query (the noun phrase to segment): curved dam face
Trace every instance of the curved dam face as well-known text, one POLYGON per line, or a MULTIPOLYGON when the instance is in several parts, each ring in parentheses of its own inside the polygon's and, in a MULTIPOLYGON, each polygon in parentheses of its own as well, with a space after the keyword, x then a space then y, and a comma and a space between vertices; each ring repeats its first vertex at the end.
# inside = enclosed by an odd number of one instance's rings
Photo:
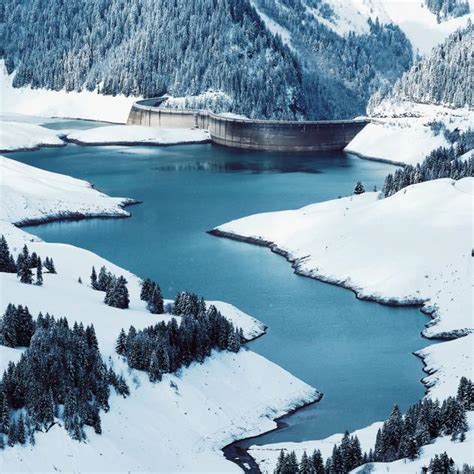
POLYGON ((243 149, 281 151, 331 151, 342 150, 369 121, 363 120, 320 121, 280 121, 243 119, 226 117, 209 111, 188 109, 168 109, 160 106, 167 98, 156 98, 139 101, 133 104, 127 121, 128 125, 140 125, 164 128, 200 128, 209 130, 211 141, 220 145, 243 149))

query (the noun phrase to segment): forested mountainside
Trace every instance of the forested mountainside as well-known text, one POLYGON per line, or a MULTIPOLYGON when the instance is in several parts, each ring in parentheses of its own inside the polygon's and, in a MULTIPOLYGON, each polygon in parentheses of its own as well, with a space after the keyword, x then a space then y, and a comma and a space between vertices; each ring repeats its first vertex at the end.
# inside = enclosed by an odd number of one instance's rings
POLYGON ((357 34, 352 31, 342 37, 319 20, 322 18, 331 19, 335 14, 329 5, 321 0, 254 0, 253 2, 261 16, 270 19, 278 25, 283 38, 288 37, 288 43, 296 53, 302 66, 304 90, 307 94, 308 106, 310 110, 329 117, 349 117, 364 113, 369 97, 380 88, 388 89, 401 74, 409 68, 412 62, 412 49, 410 43, 399 27, 393 24, 381 25, 376 18, 375 22, 368 18, 368 33, 357 34), (328 109, 321 110, 327 104, 328 109))
POLYGON ((16 71, 14 85, 61 90, 97 90, 104 94, 140 95, 149 97, 167 93, 173 96, 201 96, 203 101, 210 101, 206 91, 220 91, 214 97, 225 97, 220 107, 252 117, 287 119, 347 118, 364 113, 369 95, 380 86, 392 83, 411 63, 412 54, 409 42, 397 26, 372 23, 367 34, 341 36, 324 25, 308 12, 307 5, 325 11, 321 0, 281 0, 277 3, 284 8, 271 8, 276 2, 258 1, 258 6, 291 32, 291 44, 285 44, 279 36, 270 31, 249 0, 160 0, 143 2, 136 0, 79 0, 72 2, 57 0, 4 0, 0 8, 4 41, 0 53, 4 58, 9 73, 16 71))
POLYGON ((160 0, 143 2, 135 0, 77 0, 73 2, 58 0, 5 0, 1 6, 4 26, 3 54, 9 72, 16 70, 14 86, 31 85, 36 88, 79 90, 85 88, 107 94, 143 95, 149 97, 167 93, 177 96, 198 94, 211 89, 224 91, 230 95, 239 111, 247 115, 280 118, 294 118, 304 115, 307 109, 303 99, 300 67, 290 50, 269 32, 247 0, 160 0))
POLYGON ((468 1, 464 0, 425 0, 425 3, 431 12, 432 11, 437 17, 438 21, 442 21, 449 18, 461 16, 467 14, 470 10, 468 1))
POLYGON ((371 109, 380 104, 383 99, 388 99, 392 101, 407 101, 456 107, 474 107, 474 100, 472 68, 474 53, 474 25, 470 22, 467 27, 452 34, 440 45, 433 49, 431 54, 415 63, 395 84, 392 90, 384 97, 378 96, 373 98, 370 105, 371 109))

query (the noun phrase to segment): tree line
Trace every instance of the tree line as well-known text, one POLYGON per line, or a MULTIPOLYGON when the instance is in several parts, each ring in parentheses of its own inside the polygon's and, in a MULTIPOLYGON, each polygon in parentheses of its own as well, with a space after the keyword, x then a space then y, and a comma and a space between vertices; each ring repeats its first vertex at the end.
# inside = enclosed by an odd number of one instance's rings
POLYGON ((471 130, 461 135, 455 145, 448 147, 440 147, 434 150, 424 159, 422 163, 414 166, 410 165, 397 169, 394 173, 390 173, 385 179, 383 187, 383 192, 385 197, 391 196, 402 189, 413 184, 443 178, 451 178, 457 180, 466 177, 470 177, 474 176, 474 155, 466 159, 461 158, 466 152, 474 148, 474 132, 471 130))
POLYGON ((201 363, 210 355, 213 349, 226 350, 233 352, 238 352, 244 339, 241 329, 237 328, 228 320, 212 305, 207 309, 202 299, 198 299, 193 293, 183 292, 178 295, 175 302, 174 314, 181 314, 181 319, 180 323, 174 317, 167 324, 163 321, 138 332, 132 325, 127 333, 122 329, 116 343, 116 352, 125 358, 131 368, 146 371, 153 382, 160 381, 164 373, 174 373, 183 366, 188 366, 194 361, 201 363), (197 301, 196 307, 192 305, 197 301))
MULTIPOLYGON (((17 363, 10 362, 0 381, 0 446, 30 443, 35 444, 34 432, 39 431, 48 431, 58 420, 62 421, 71 438, 80 441, 86 438, 84 427, 91 426, 97 434, 101 433, 100 410, 109 411, 108 400, 111 386, 124 397, 129 394, 129 389, 124 379, 106 366, 101 357, 93 324, 86 327, 76 323, 70 328, 65 318, 56 319, 48 314, 44 316, 40 313, 33 325, 34 330, 27 348, 17 363)), ((21 309, 10 305, 3 317, 3 322, 21 309)), ((31 329, 24 337, 23 344, 29 336, 31 329)))
MULTIPOLYGON (((316 450, 309 456, 305 451, 299 461, 294 451, 288 452, 281 450, 274 473, 279 474, 337 474, 346 473, 364 464, 375 462, 391 462, 399 459, 408 458, 412 460, 417 457, 421 447, 430 443, 439 436, 450 436, 452 440, 464 441, 468 427, 465 412, 474 410, 474 383, 466 377, 462 377, 459 384, 456 397, 450 397, 440 404, 438 400, 424 399, 409 408, 405 415, 401 414, 399 407, 395 405, 389 417, 378 431, 374 447, 369 452, 362 453, 359 439, 356 435, 350 436, 347 430, 339 444, 334 445, 332 455, 324 461, 320 451, 316 450)), ((440 470, 431 472, 452 472, 440 470)), ((439 464, 439 458, 435 463, 439 464)))
POLYGON ((16 273, 21 283, 32 284, 34 283, 40 287, 43 283, 43 267, 50 273, 55 274, 56 271, 53 259, 49 257, 46 257, 43 263, 41 258, 35 252, 29 253, 28 245, 24 244, 22 251, 18 255, 16 260, 10 252, 8 242, 3 234, 0 238, 0 272, 16 273), (33 273, 33 268, 35 271, 35 277, 33 273))

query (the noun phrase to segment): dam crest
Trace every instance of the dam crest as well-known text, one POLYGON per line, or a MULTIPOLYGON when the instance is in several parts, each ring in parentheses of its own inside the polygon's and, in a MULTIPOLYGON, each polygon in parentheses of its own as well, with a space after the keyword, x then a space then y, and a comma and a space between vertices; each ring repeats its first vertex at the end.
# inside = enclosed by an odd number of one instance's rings
POLYGON ((306 121, 293 121, 259 120, 230 117, 218 114, 208 110, 192 109, 177 109, 165 108, 161 106, 166 100, 166 96, 136 101, 131 108, 127 122, 128 125, 138 125, 162 128, 197 128, 209 130, 211 142, 221 145, 241 149, 275 151, 335 151, 342 150, 367 124, 368 120, 306 121))

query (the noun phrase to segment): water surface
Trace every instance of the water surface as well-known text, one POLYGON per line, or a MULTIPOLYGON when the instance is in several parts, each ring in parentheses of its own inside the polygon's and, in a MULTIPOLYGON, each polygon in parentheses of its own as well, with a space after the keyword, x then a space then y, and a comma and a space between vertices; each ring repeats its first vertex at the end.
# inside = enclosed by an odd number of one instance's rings
POLYGON ((250 347, 324 393, 323 400, 286 418, 287 427, 254 440, 258 443, 315 439, 348 429, 353 430, 386 417, 395 402, 405 409, 423 395, 421 362, 411 353, 427 344, 419 334, 426 320, 415 308, 395 308, 357 300, 351 291, 295 275, 285 260, 263 248, 209 236, 205 231, 232 219, 259 212, 296 208, 312 203, 350 194, 357 180, 361 180, 368 190, 381 185, 386 174, 394 170, 392 166, 360 159, 344 153, 290 154, 236 151, 207 144, 164 147, 80 147, 72 144, 65 147, 10 154, 12 158, 45 169, 89 180, 109 195, 137 198, 144 203, 131 207, 132 219, 97 219, 47 224, 26 229, 48 241, 70 243, 93 251, 143 277, 148 276, 159 281, 167 297, 173 297, 178 290, 192 290, 210 299, 219 299, 232 303, 261 320, 269 327, 267 335, 251 343, 250 347))

